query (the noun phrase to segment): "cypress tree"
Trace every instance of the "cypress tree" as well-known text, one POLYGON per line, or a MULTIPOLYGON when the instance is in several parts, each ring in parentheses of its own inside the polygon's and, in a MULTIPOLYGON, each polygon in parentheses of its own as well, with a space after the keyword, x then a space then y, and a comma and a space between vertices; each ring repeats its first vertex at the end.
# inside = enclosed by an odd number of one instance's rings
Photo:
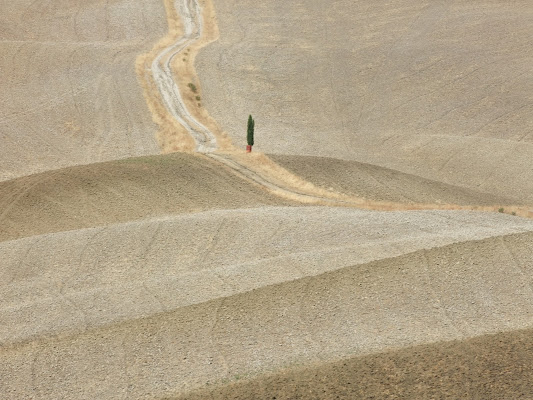
POLYGON ((254 144, 254 128, 255 122, 252 117, 253 116, 249 115, 248 122, 247 137, 247 141, 248 145, 253 146, 254 144))

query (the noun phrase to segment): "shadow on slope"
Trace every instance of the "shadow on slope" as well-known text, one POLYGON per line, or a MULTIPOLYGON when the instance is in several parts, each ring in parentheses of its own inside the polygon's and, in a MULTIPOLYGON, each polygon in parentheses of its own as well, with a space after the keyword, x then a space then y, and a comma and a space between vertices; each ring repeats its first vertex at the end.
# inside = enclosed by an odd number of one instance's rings
POLYGON ((365 198, 369 200, 413 204, 417 203, 428 204, 448 204, 490 206, 499 205, 516 205, 521 204, 519 200, 473 190, 436 181, 371 164, 325 157, 281 155, 269 155, 269 157, 289 171, 322 188, 331 189, 344 194, 365 198))
POLYGON ((533 399, 533 329, 477 337, 463 341, 454 341, 420 346, 368 356, 345 359, 333 362, 289 369, 273 374, 200 391, 179 397, 178 400, 253 399, 376 399, 472 399, 477 398, 498 400, 503 399, 533 399))
MULTIPOLYGON (((494 333, 533 328, 533 307, 531 285, 533 233, 528 232, 455 244, 345 268, 315 276, 310 276, 167 311, 162 303, 160 313, 95 328, 88 323, 80 333, 70 332, 4 346, 0 350, 0 391, 6 399, 33 398, 116 398, 126 393, 128 398, 160 398, 179 395, 239 376, 274 372, 292 365, 310 364, 379 353, 419 345, 462 339, 494 333)), ((439 362, 447 357, 428 352, 433 368, 447 368, 439 362)), ((83 323, 84 313, 65 298, 64 307, 77 314, 83 323)), ((211 279, 225 282, 214 274, 211 279)), ((132 296, 131 304, 141 303, 132 296)), ((513 365, 513 359, 500 365, 513 365)), ((492 378, 481 376, 488 384, 492 378)), ((467 376, 463 383, 472 385, 467 376)), ((373 376, 367 383, 371 388, 373 376)), ((157 292, 152 299, 157 302, 157 292)))
POLYGON ((187 213, 215 209, 242 208, 265 205, 287 205, 291 203, 271 195, 257 186, 248 182, 206 157, 182 153, 175 153, 170 155, 152 156, 67 168, 20 178, 0 183, 0 241, 47 233, 91 227, 163 215, 187 213))

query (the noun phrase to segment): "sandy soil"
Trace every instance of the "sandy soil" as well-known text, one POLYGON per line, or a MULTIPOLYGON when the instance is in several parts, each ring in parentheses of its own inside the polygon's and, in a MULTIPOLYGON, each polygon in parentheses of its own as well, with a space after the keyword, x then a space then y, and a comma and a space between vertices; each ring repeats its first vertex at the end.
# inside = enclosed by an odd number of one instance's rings
MULTIPOLYGON (((216 268, 202 278, 186 280, 192 266, 208 266, 202 262, 181 269, 176 258, 170 238, 185 250, 194 253, 194 239, 205 235, 178 235, 183 222, 166 225, 157 234, 157 223, 145 230, 140 226, 128 232, 120 227, 104 230, 80 231, 78 235, 59 234, 1 243, 2 252, 12 260, 2 273, 11 277, 3 285, 2 326, 10 326, 0 351, 0 391, 6 399, 26 397, 124 398, 157 398, 182 394, 206 385, 304 363, 336 361, 340 357, 354 357, 406 347, 532 327, 532 231, 512 235, 462 242, 327 271, 328 262, 303 262, 300 277, 285 276, 299 269, 284 259, 232 268, 221 262, 224 257, 231 259, 223 242, 229 240, 242 252, 241 239, 218 233, 209 220, 205 225, 215 238, 210 256, 216 268), (239 293, 237 287, 254 282, 256 276, 259 288, 239 293), (266 285, 264 276, 280 276, 281 282, 266 285), (191 304, 192 293, 203 293, 217 298, 201 297, 191 304), (33 258, 49 260, 48 268, 33 258), (191 290, 188 295, 179 289, 180 284, 191 290), (135 259, 140 260, 134 270, 123 268, 135 265, 135 259), (163 262, 150 262, 155 257, 163 262)), ((268 249, 285 248, 292 256, 297 248, 310 252, 328 236, 316 229, 317 236, 300 242, 291 234, 278 233, 268 249)), ((355 214, 351 230, 364 235, 365 222, 355 229, 362 216, 355 214)), ((339 209, 325 209, 324 221, 330 229, 329 220, 339 209)), ((312 227, 296 216, 306 239, 312 227)), ((516 218, 497 215, 496 227, 507 221, 516 223, 516 218)), ((249 231, 235 230, 242 237, 256 229, 251 226, 249 231)), ((272 220, 279 228, 279 211, 272 220)), ((442 223, 449 219, 436 216, 433 220, 442 223)), ((231 227, 233 221, 227 219, 222 228, 231 227)), ((397 235, 398 227, 391 226, 391 235, 397 235)), ((424 229, 432 225, 422 218, 424 229)), ((342 231, 335 229, 336 237, 343 237, 342 231)), ((377 239, 378 246, 385 247, 383 239, 377 239)), ((250 241, 257 245, 259 241, 251 235, 250 241)), ((398 222, 404 219, 407 215, 399 213, 398 222)), ((353 263, 360 251, 351 254, 353 263)), ((376 229, 383 229, 384 223, 374 225, 376 229)))
POLYGON ((289 205, 290 201, 277 198, 259 187, 239 178, 206 157, 180 153, 161 156, 153 156, 75 167, 38 174, 0 183, 0 241, 46 233, 78 229, 159 216, 188 213, 216 209, 225 209, 255 207, 263 205, 289 205))
POLYGON ((215 1, 221 39, 206 48, 197 57, 197 70, 204 87, 203 104, 239 146, 244 146, 246 119, 251 112, 256 120, 256 149, 269 153, 325 156, 370 163, 454 185, 533 202, 533 181, 530 161, 533 156, 532 115, 532 52, 529 38, 532 34, 533 6, 528 0, 506 2, 462 0, 451 2, 401 0, 393 3, 380 1, 370 3, 341 0, 330 3, 305 0, 281 4, 277 1, 256 2, 244 1, 215 1))
POLYGON ((45 2, 16 1, 2 4, 0 39, 4 98, 0 120, 6 144, 0 152, 0 377, 0 398, 125 399, 261 397, 457 397, 515 398, 529 392, 531 344, 528 338, 533 328, 533 221, 505 214, 464 211, 373 211, 343 207, 306 207, 295 198, 314 196, 341 199, 354 195, 387 202, 389 207, 410 207, 417 202, 506 205, 511 201, 531 204, 530 59, 531 6, 523 0, 505 4, 487 0, 476 2, 352 2, 341 0, 326 4, 311 0, 289 2, 213 1, 206 0, 45 2), (287 171, 258 154, 249 155, 230 149, 207 155, 181 154, 133 158, 97 164, 93 162, 130 156, 193 146, 194 140, 178 142, 192 126, 202 124, 219 140, 226 128, 237 144, 248 112, 258 119, 258 149, 271 151, 287 171), (220 20, 220 41, 202 50, 199 56, 200 82, 194 75, 195 52, 218 36, 214 5, 220 20), (203 23, 205 36, 198 38, 194 30, 203 23), (198 93, 191 94, 187 83, 198 83, 198 93), (206 11, 200 21, 197 6, 206 11))
POLYGON ((60 167, 135 156, 160 153, 155 137, 156 128, 142 95, 135 71, 135 60, 140 53, 149 49, 166 30, 165 11, 162 2, 149 0, 136 1, 112 0, 104 3, 94 0, 35 2, 29 0, 5 1, 1 3, 0 30, 0 74, 2 78, 0 82, 0 142, 0 181, 60 167))
POLYGON ((178 399, 282 399, 469 399, 533 399, 533 330, 523 330, 510 333, 483 336, 473 339, 420 346, 368 356, 341 360, 336 362, 284 370, 276 374, 258 377, 181 396, 178 399))
POLYGON ((321 188, 336 192, 379 202, 391 202, 403 204, 435 204, 436 206, 446 204, 469 205, 511 205, 520 204, 520 200, 478 191, 427 179, 374 165, 325 157, 273 155, 268 155, 272 160, 295 175, 321 188))

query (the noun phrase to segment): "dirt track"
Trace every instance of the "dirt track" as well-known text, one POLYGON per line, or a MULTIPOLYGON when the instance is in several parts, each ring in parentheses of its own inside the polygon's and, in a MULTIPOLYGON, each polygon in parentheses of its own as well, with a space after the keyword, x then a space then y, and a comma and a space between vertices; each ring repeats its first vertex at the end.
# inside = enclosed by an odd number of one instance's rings
POLYGON ((178 84, 175 80, 172 66, 173 60, 179 56, 183 57, 184 50, 191 46, 200 39, 203 32, 203 23, 200 6, 197 0, 174 0, 173 5, 181 19, 183 32, 183 36, 176 40, 163 50, 160 54, 155 57, 151 65, 151 73, 167 112, 173 116, 179 124, 183 126, 194 139, 196 143, 196 151, 204 153, 213 151, 217 149, 217 143, 215 135, 192 116, 185 103, 178 84))
POLYGON ((506 2, 461 0, 452 2, 403 0, 392 3, 383 1, 365 2, 338 0, 332 3, 307 0, 293 2, 263 1, 260 6, 252 0, 216 2, 220 40, 205 48, 198 57, 197 68, 204 87, 204 105, 238 145, 243 143, 243 122, 249 113, 253 114, 257 122, 256 148, 266 153, 323 156, 370 163, 452 185, 533 202, 533 180, 530 161, 533 157, 533 110, 530 93, 533 89, 531 37, 532 33, 533 5, 527 0, 506 2))
MULTIPOLYGON (((312 184, 313 179, 304 180, 293 174, 267 159, 262 167, 254 165, 258 158, 244 158, 229 145, 225 145, 226 154, 212 154, 215 150, 219 149, 216 137, 221 135, 217 126, 212 132, 209 126, 211 121, 209 116, 205 114, 193 116, 197 110, 196 105, 186 101, 180 92, 187 91, 184 84, 187 68, 180 62, 172 70, 173 60, 182 57, 195 59, 200 46, 192 46, 196 42, 202 42, 202 36, 211 36, 218 31, 214 26, 212 5, 207 1, 201 3, 197 0, 176 0, 169 5, 175 12, 174 18, 181 18, 183 34, 175 38, 154 58, 151 64, 152 79, 159 93, 145 89, 145 95, 148 99, 152 97, 160 97, 168 115, 172 115, 194 140, 197 151, 207 153, 209 157, 231 169, 235 173, 254 182, 276 195, 303 203, 309 203, 325 205, 348 205, 374 209, 406 209, 400 204, 380 204, 372 200, 380 195, 371 190, 365 190, 372 194, 369 202, 359 193, 351 196, 335 193, 332 186, 325 190, 312 184), (206 34, 206 29, 212 35, 206 34), (188 53, 193 48, 192 54, 188 53), (202 124, 205 119, 206 125, 202 124)), ((401 202, 420 203, 420 199, 429 200, 419 207, 424 209, 443 208, 442 202, 458 209, 465 208, 443 199, 455 191, 460 193, 452 195, 454 199, 459 198, 464 205, 464 194, 471 199, 469 205, 492 205, 492 212, 500 209, 501 205, 511 205, 526 203, 520 196, 512 198, 486 193, 438 182, 434 182, 413 175, 406 183, 401 202), (414 193, 407 198, 405 193, 412 193, 416 186, 421 186, 422 193, 414 193), (439 203, 435 207, 431 203, 439 203)), ((530 216, 531 212, 526 208, 512 208, 513 215, 530 216)), ((372 175, 373 180, 387 192, 388 188, 372 175)), ((379 175, 387 175, 386 168, 379 169, 379 175)), ((388 176, 388 185, 393 182, 388 176)))
MULTIPOLYGON (((324 12, 321 3, 308 0, 280 4, 267 1, 259 5, 248 2, 216 2, 222 27, 221 42, 201 53, 202 98, 234 139, 240 137, 239 116, 223 111, 262 106, 250 112, 271 124, 257 127, 278 153, 297 143, 299 155, 312 149, 342 157, 390 165, 394 170, 326 158, 277 156, 284 166, 314 184, 287 173, 260 156, 227 151, 219 156, 238 163, 239 172, 207 156, 184 154, 147 157, 49 171, 0 183, 0 295, 0 398, 36 398, 172 398, 183 395, 224 397, 279 396, 353 397, 353 391, 344 388, 356 378, 361 396, 436 397, 484 394, 512 398, 528 391, 530 342, 526 338, 533 326, 533 221, 503 214, 462 211, 408 211, 382 212, 333 207, 306 207, 272 193, 280 189, 340 198, 335 190, 369 199, 408 203, 436 201, 470 204, 508 204, 507 194, 527 203, 531 192, 528 171, 528 106, 524 104, 529 69, 509 78, 528 63, 529 52, 519 29, 527 33, 530 5, 517 1, 516 8, 483 0, 474 8, 461 1, 450 4, 401 0, 395 7, 378 1, 359 11, 360 3, 336 1, 324 12), (500 120, 524 130, 520 139, 495 137, 503 131, 476 108, 475 94, 454 83, 486 78, 490 71, 472 69, 468 59, 453 59, 453 66, 433 56, 462 49, 471 54, 470 45, 479 46, 478 58, 523 54, 495 75, 507 102, 497 103, 492 86, 478 86, 482 104, 493 112, 507 110, 500 120), (274 118, 279 75, 305 80, 283 81, 283 115, 274 118), (509 46, 489 45, 481 34, 487 30, 502 34, 509 46), (464 17, 464 32, 478 35, 471 44, 457 42, 457 23, 464 17), (355 76, 338 68, 338 61, 366 62, 355 76), (434 116, 466 93, 469 100, 434 122, 434 116), (517 375, 482 374, 492 356, 498 367, 517 375), (313 50, 303 75, 292 58, 313 50), (512 148, 516 157, 507 163, 490 161, 512 148), (466 141, 480 146, 476 154, 457 152, 466 141), (437 90, 404 102, 406 91, 437 90), (412 120, 440 130, 425 133, 408 123, 412 120), (218 70, 206 70, 207 62, 218 53, 218 70), (411 133, 387 131, 388 122, 411 133), (347 30, 355 20, 365 34, 347 30), (350 92, 354 85, 365 90, 358 98, 350 92), (295 26, 310 39, 291 36, 295 26), (241 55, 263 63, 242 64, 241 55), (317 105, 313 101, 330 96, 332 102, 317 105), (355 43, 351 57, 342 46, 355 43), (457 117, 455 110, 480 117, 457 117), (413 67, 411 52, 421 57, 413 67), (303 87, 313 88, 312 95, 299 91, 303 87), (219 87, 233 81, 231 91, 219 87), (265 35, 272 28, 281 36, 265 35), (414 383, 411 376, 426 373, 414 383), (330 52, 324 57, 317 44, 330 52), (354 371, 369 372, 354 378, 354 371), (244 376, 248 382, 233 385, 244 376)), ((32 8, 24 2, 6 4, 5 31, 25 43, 4 39, 2 45, 14 52, 13 66, 49 57, 63 66, 52 79, 13 78, 7 89, 29 110, 42 110, 35 116, 7 114, 12 147, 7 147, 2 179, 61 166, 152 152, 155 142, 149 116, 131 79, 134 51, 145 52, 163 29, 163 6, 156 0, 71 3, 66 1, 32 8), (93 87, 92 77, 85 69, 103 62, 112 72, 99 73, 101 91, 87 94, 87 108, 74 91, 67 110, 48 100, 63 85, 93 87), (69 124, 83 139, 57 139, 57 127, 64 114, 86 120, 84 128, 69 124), (106 73, 123 83, 124 108, 115 109, 117 90, 109 90, 106 73), (43 93, 37 108, 28 108, 34 87, 43 93), (30 33, 22 31, 18 22, 25 18, 34 22, 30 33), (138 131, 127 147, 119 135, 138 131), (57 48, 56 58, 32 50, 57 48), (37 143, 51 143, 58 148, 38 148, 37 143), (143 123, 132 124, 128 109, 143 123), (116 70, 123 55, 128 68, 116 70), (50 122, 43 134, 35 127, 50 122), (61 58, 68 49, 70 63, 61 58)), ((177 67, 173 44, 157 59, 161 41, 136 69, 153 56, 167 69, 192 74, 190 62, 177 67)), ((221 137, 203 108, 190 109, 190 93, 182 98, 190 115, 221 137)), ((195 37, 192 27, 167 14, 173 39, 180 28, 195 37)), ((203 1, 172 2, 183 15, 203 1)), ((161 90, 142 80, 146 96, 161 90)), ((168 96, 185 82, 167 82, 168 96)), ((165 133, 178 136, 171 123, 165 133)), ((11 68, 9 74, 25 73, 24 69, 11 68)), ((199 44, 186 55, 193 60, 199 44)))
POLYGON ((206 157, 189 154, 178 153, 162 156, 154 156, 75 167, 43 173, 0 183, 0 241, 53 232, 64 231, 176 214, 182 214, 217 209, 230 209, 256 207, 264 205, 287 205, 295 203, 275 197, 262 189, 239 178, 206 157))

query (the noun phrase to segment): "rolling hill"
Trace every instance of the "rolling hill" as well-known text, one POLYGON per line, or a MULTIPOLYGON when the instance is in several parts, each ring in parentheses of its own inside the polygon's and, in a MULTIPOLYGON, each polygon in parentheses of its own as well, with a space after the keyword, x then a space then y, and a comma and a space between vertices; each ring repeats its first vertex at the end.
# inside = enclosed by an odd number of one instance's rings
POLYGON ((46 1, 0 1, 0 90, 0 310, 0 399, 98 399, 481 398, 531 398, 533 306, 533 220, 533 203, 531 71, 533 6, 525 1, 313 1, 126 0, 46 1), (254 153, 241 151, 248 113, 257 120, 254 153))

